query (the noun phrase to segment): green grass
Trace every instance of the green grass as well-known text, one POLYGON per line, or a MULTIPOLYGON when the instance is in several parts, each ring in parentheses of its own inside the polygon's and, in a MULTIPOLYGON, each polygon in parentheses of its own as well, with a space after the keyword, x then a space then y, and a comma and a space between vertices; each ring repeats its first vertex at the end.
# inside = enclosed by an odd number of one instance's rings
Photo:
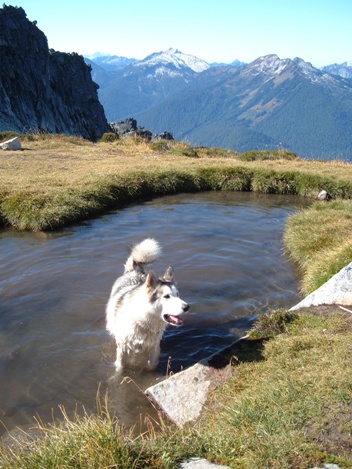
POLYGON ((229 465, 234 468, 304 468, 317 466, 325 462, 334 462, 348 468, 352 464, 351 445, 352 424, 349 417, 352 405, 351 350, 350 346, 351 332, 351 319, 336 313, 330 317, 300 316, 286 325, 286 332, 264 342, 263 360, 255 362, 242 362, 235 368, 232 380, 215 392, 209 409, 197 428, 209 438, 208 449, 212 448, 216 461, 229 465))
POLYGON ((292 194, 308 196, 316 195, 322 187, 330 186, 330 194, 346 198, 351 197, 352 193, 352 184, 336 184, 323 178, 292 172, 283 172, 271 170, 238 166, 222 168, 214 167, 197 167, 191 172, 187 172, 182 169, 169 169, 165 170, 157 168, 152 171, 131 172, 127 175, 114 175, 97 178, 85 186, 68 186, 66 191, 62 186, 45 193, 31 189, 7 193, 4 189, 0 202, 0 214, 4 224, 11 226, 19 230, 49 230, 63 227, 94 216, 111 208, 121 207, 125 204, 147 196, 164 195, 182 192, 212 190, 221 190, 250 191, 273 194, 292 194))
POLYGON ((346 469, 352 466, 351 442, 352 438, 352 426, 350 417, 352 408, 352 351, 351 347, 352 329, 352 318, 336 312, 328 315, 294 315, 281 311, 266 315, 261 326, 255 325, 256 333, 261 329, 261 340, 253 339, 253 347, 258 347, 261 355, 255 359, 251 349, 248 356, 244 353, 233 358, 232 379, 212 392, 199 422, 181 429, 163 421, 138 437, 120 427, 117 420, 106 411, 107 403, 98 406, 97 414, 69 419, 63 410, 63 420, 48 426, 37 422, 37 432, 33 435, 23 433, 0 451, 1 468, 34 468, 177 468, 182 460, 197 456, 238 469, 256 468, 299 469, 320 466, 324 463, 335 463, 346 469))
POLYGON ((352 261, 352 200, 336 200, 327 203, 321 202, 316 203, 311 207, 300 212, 289 218, 285 228, 284 239, 286 248, 290 256, 298 265, 303 274, 302 289, 303 293, 307 294, 318 288, 336 273, 352 261))

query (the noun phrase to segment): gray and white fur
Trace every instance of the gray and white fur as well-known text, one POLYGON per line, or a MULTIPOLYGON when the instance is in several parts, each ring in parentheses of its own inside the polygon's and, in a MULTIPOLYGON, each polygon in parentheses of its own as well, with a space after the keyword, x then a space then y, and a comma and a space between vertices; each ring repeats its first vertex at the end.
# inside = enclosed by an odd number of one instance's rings
POLYGON ((152 370, 157 367, 159 360, 161 339, 167 325, 181 326, 183 322, 180 316, 189 309, 189 305, 179 298, 179 294, 175 283, 173 267, 169 266, 162 278, 158 279, 153 269, 146 274, 144 270, 145 266, 153 262, 161 253, 160 245, 154 239, 148 238, 133 247, 125 265, 124 274, 116 280, 113 286, 106 310, 107 329, 116 341, 116 357, 115 366, 117 371, 121 371, 126 367, 139 370, 152 370))

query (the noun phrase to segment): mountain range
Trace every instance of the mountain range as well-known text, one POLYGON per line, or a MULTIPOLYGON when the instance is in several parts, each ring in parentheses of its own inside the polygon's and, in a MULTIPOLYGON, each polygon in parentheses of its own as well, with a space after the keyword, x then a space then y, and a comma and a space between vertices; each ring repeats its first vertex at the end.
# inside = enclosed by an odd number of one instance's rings
POLYGON ((92 66, 92 76, 99 86, 98 94, 109 122, 134 116, 140 124, 158 134, 167 129, 179 140, 185 140, 194 145, 216 146, 234 149, 241 152, 253 149, 274 148, 287 148, 306 158, 338 159, 351 159, 352 151, 352 63, 335 64, 319 69, 299 58, 291 59, 281 59, 274 54, 260 57, 248 65, 235 60, 232 64, 209 64, 203 60, 174 49, 154 53, 142 60, 137 60, 111 56, 101 56, 85 59, 92 66))

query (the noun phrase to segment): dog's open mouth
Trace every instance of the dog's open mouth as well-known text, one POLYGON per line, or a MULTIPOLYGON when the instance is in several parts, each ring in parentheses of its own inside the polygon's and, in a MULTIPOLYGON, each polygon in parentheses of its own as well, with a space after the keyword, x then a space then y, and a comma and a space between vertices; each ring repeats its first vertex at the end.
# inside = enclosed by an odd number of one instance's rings
POLYGON ((168 314, 165 314, 163 317, 166 323, 176 326, 181 326, 183 323, 183 321, 181 317, 168 314))

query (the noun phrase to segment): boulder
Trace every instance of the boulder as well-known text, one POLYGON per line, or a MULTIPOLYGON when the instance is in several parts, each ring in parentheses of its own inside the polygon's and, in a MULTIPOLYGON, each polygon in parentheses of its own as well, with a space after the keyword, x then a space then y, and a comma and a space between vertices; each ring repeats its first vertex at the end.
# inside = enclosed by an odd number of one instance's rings
POLYGON ((243 347, 247 347, 247 336, 246 336, 234 342, 231 346, 227 347, 200 361, 191 367, 177 373, 149 388, 145 392, 146 396, 157 405, 168 418, 180 427, 195 421, 199 418, 207 399, 209 391, 232 377, 232 367, 229 363, 229 359, 230 351, 235 350, 239 352, 243 347))
POLYGON ((320 200, 330 200, 331 198, 331 197, 327 191, 326 190, 322 190, 322 192, 321 190, 317 196, 317 199, 320 200))
POLYGON ((8 140, 2 143, 0 143, 0 148, 2 148, 4 150, 11 150, 9 151, 21 150, 21 145, 20 141, 18 137, 14 137, 14 138, 8 140))
POLYGON ((330 305, 334 304, 341 305, 352 305, 352 262, 342 269, 323 285, 305 298, 299 303, 289 310, 296 310, 305 307, 323 305, 325 304, 330 305))
POLYGON ((173 134, 171 132, 165 131, 160 134, 152 136, 152 141, 155 142, 163 140, 174 140, 173 134))

